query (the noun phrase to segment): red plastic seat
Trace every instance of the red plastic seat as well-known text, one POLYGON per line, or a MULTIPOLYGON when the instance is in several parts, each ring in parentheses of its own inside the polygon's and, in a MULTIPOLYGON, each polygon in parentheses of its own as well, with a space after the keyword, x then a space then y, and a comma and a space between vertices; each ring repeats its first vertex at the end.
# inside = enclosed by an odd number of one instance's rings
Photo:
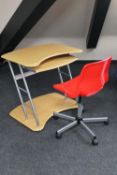
POLYGON ((80 125, 85 129, 91 138, 93 146, 98 144, 97 138, 94 132, 88 127, 86 123, 93 123, 93 122, 97 123, 104 122, 102 123, 107 124, 109 123, 109 121, 108 117, 98 117, 84 118, 83 116, 84 106, 82 102, 82 97, 87 96, 85 97, 91 96, 95 94, 101 90, 107 82, 109 78, 108 73, 112 57, 108 57, 110 58, 104 59, 104 60, 91 63, 85 65, 82 70, 79 76, 77 76, 74 78, 70 80, 63 83, 53 85, 54 88, 59 91, 64 93, 65 94, 70 98, 76 98, 76 100, 78 104, 78 108, 77 113, 75 116, 75 117, 60 113, 56 112, 54 112, 54 117, 56 117, 64 119, 72 122, 68 124, 60 129, 56 131, 56 137, 59 138, 60 138, 63 133, 72 128, 80 125))
POLYGON ((69 97, 72 98, 76 98, 80 96, 90 96, 97 93, 98 92, 103 88, 105 84, 108 80, 108 72, 112 58, 113 57, 109 57, 109 58, 96 62, 90 63, 85 65, 82 70, 79 76, 77 76, 71 80, 67 81, 63 83, 53 85, 53 86, 55 89, 60 91, 64 93, 69 97))

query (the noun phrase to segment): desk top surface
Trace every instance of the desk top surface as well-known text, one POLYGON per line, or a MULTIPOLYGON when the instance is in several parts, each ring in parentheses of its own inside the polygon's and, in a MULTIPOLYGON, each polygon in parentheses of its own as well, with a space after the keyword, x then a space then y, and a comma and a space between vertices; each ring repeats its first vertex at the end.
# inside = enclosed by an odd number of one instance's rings
POLYGON ((27 67, 35 67, 39 65, 44 61, 48 59, 56 56, 70 54, 76 53, 80 53, 83 51, 80 49, 76 48, 65 45, 57 44, 45 44, 43 45, 35 46, 28 48, 19 49, 2 55, 2 59, 3 58, 7 60, 15 63, 20 64, 27 67))

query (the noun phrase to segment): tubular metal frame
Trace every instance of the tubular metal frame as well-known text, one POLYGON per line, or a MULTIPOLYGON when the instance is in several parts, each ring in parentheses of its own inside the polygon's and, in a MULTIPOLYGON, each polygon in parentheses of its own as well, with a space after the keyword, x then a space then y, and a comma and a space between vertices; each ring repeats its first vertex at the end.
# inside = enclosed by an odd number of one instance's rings
POLYGON ((22 109, 24 113, 26 120, 28 118, 28 114, 27 113, 25 104, 21 93, 20 86, 19 88, 18 83, 15 76, 15 73, 12 66, 11 62, 8 61, 8 63, 11 73, 13 77, 14 82, 17 90, 20 101, 22 105, 22 109))
MULTIPOLYGON (((8 63, 11 73, 13 77, 18 94, 21 104, 23 112, 24 112, 25 119, 28 119, 28 114, 27 109, 28 105, 27 107, 26 105, 23 98, 23 94, 20 92, 24 92, 27 96, 30 103, 31 109, 33 113, 34 118, 37 125, 38 127, 39 125, 39 118, 37 114, 36 108, 33 102, 33 100, 31 96, 31 95, 26 79, 26 77, 30 77, 29 76, 37 74, 37 72, 33 72, 32 70, 25 68, 25 67, 18 64, 19 69, 20 73, 21 74, 16 74, 15 76, 15 72, 14 70, 11 62, 9 60, 8 63), (24 85, 25 89, 19 86, 18 84, 18 80, 22 80, 24 85), (23 69, 26 69, 27 71, 28 72, 24 72, 23 69)), ((63 80, 62 74, 66 75, 70 77, 70 79, 72 78, 71 69, 70 71, 70 66, 68 65, 67 64, 68 74, 64 73, 66 72, 61 72, 60 66, 58 69, 59 77, 60 77, 60 81, 62 84, 63 80)))
MULTIPOLYGON (((70 67, 70 65, 66 65, 67 67, 68 73, 66 73, 62 71, 61 70, 59 66, 58 68, 58 72, 61 84, 62 83, 64 82, 62 74, 63 75, 64 75, 70 78, 71 79, 72 79, 72 75, 70 67)), ((65 99, 68 98, 64 92, 65 99)))
POLYGON ((22 78, 25 88, 27 92, 27 93, 31 106, 35 119, 36 122, 39 127, 39 121, 38 117, 35 106, 34 106, 30 92, 28 87, 27 82, 24 75, 23 69, 21 65, 18 65, 19 67, 20 72, 22 76, 22 78))
POLYGON ((22 96, 21 91, 25 92, 25 94, 27 94, 32 110, 37 126, 39 126, 39 121, 37 113, 34 105, 32 99, 27 83, 26 78, 25 80, 25 75, 23 71, 23 67, 20 65, 18 65, 20 72, 21 73, 20 76, 24 84, 25 89, 21 87, 19 87, 18 82, 19 79, 16 78, 17 74, 16 76, 12 66, 11 62, 8 62, 13 78, 15 83, 19 98, 21 102, 24 114, 26 119, 28 119, 28 113, 26 109, 26 105, 23 99, 23 94, 22 96))
POLYGON ((62 71, 61 70, 59 66, 58 69, 59 76, 61 83, 64 82, 62 75, 62 74, 67 76, 71 79, 72 79, 71 68, 70 70, 70 65, 67 65, 68 73, 68 74, 62 71))

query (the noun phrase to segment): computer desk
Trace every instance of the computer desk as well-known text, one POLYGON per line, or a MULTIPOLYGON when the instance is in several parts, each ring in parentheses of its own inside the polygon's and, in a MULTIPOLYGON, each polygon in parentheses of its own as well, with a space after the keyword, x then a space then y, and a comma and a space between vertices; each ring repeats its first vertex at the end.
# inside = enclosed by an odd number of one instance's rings
POLYGON ((60 77, 60 81, 63 82, 63 75, 61 71, 60 67, 65 66, 67 66, 69 78, 73 78, 71 73, 69 64, 74 62, 75 61, 79 59, 75 57, 70 54, 76 53, 80 53, 83 51, 82 50, 64 45, 58 44, 43 44, 45 45, 41 45, 28 48, 19 49, 2 55, 2 58, 6 59, 8 62, 16 87, 21 104, 14 109, 10 112, 10 116, 33 131, 41 131, 44 127, 47 121, 53 116, 53 112, 58 112, 69 109, 77 107, 76 103, 74 100, 66 98, 64 96, 54 92, 55 93, 50 93, 33 98, 32 99, 31 94, 28 86, 26 77, 28 77, 37 73, 50 70, 57 68, 59 77, 60 77), (12 63, 16 63, 18 65, 20 74, 16 74, 13 68, 12 63), (19 86, 18 81, 18 80, 22 80, 25 88, 19 86), (25 102, 23 98, 25 93, 28 97, 28 101, 25 102))

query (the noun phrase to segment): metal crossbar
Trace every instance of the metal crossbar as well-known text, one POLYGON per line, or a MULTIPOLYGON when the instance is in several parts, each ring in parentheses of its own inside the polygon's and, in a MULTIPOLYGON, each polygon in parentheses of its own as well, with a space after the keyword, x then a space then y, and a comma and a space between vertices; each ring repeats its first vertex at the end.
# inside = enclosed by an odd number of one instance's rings
POLYGON ((19 86, 18 87, 20 90, 21 91, 27 94, 27 91, 19 86))
MULTIPOLYGON (((36 72, 30 71, 23 73, 24 75, 24 77, 28 77, 32 75, 36 74, 36 72)), ((19 74, 15 75, 16 80, 18 80, 22 79, 22 74, 19 74)))
POLYGON ((61 74, 65 75, 69 77, 69 74, 65 73, 66 72, 61 71, 61 74))
POLYGON ((61 71, 61 68, 59 66, 58 69, 59 77, 62 84, 64 82, 62 74, 68 76, 71 80, 72 78, 71 70, 69 65, 67 65, 68 73, 61 71))
MULTIPOLYGON (((66 73, 60 70, 62 69, 59 67, 58 66, 58 70, 60 81, 62 84, 64 82, 62 74, 67 75, 71 80, 72 78, 71 70, 69 65, 67 65, 68 73, 66 73)), ((67 97, 65 93, 64 92, 65 100, 67 97)))

